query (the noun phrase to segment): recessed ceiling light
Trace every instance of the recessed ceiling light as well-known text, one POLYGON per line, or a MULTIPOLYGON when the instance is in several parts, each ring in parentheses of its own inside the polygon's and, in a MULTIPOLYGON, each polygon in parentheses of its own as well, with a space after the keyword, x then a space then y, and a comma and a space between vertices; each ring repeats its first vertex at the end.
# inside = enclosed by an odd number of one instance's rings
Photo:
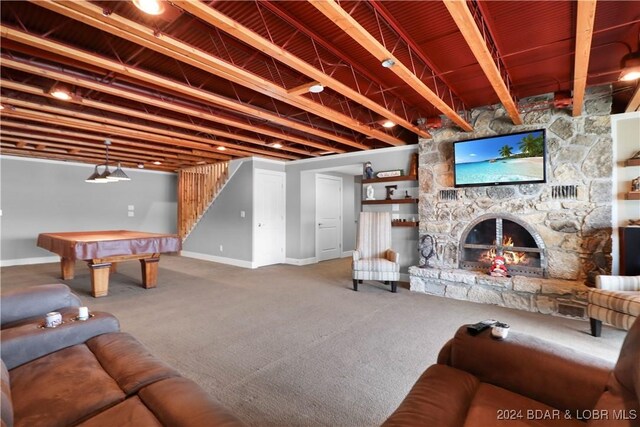
POLYGON ((71 99, 71 94, 66 90, 61 88, 57 88, 50 92, 51 96, 52 96, 57 99, 67 101, 71 99))
POLYGON ((392 128, 397 125, 392 121, 391 120, 387 120, 382 123, 382 125, 383 127, 388 128, 392 128))
POLYGON ((145 167, 143 163, 140 163, 136 166, 140 169, 144 169, 145 167))
POLYGON ((276 144, 275 142, 272 146, 273 148, 277 148, 278 149, 283 147, 281 143, 276 142, 276 144))
POLYGON ((163 164, 159 161, 154 161, 153 164, 156 165, 160 165, 163 164))
POLYGON ((309 92, 314 93, 319 93, 323 91, 324 90, 324 86, 323 85, 319 83, 316 83, 309 87, 309 92))
POLYGON ((640 78, 640 51, 629 53, 622 58, 621 65, 622 70, 621 74, 619 78, 620 81, 632 81, 640 78))
POLYGON ((132 0, 133 4, 139 9, 144 12, 151 15, 161 15, 164 11, 164 5, 162 1, 158 0, 132 0))
POLYGON ((226 149, 226 147, 224 146, 219 146, 218 145, 217 150, 221 151, 225 151, 226 149))
POLYGON ((4 105, 0 104, 0 110, 1 110, 5 109, 4 105))
POLYGON ((381 63, 382 66, 386 68, 390 68, 395 65, 395 61, 393 59, 390 58, 383 60, 381 63))

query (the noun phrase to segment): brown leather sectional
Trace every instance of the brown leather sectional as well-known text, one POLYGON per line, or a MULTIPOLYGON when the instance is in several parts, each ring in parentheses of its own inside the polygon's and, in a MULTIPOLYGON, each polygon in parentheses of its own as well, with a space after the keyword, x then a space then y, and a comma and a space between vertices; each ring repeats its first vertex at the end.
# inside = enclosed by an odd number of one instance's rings
POLYGON ((489 329, 473 337, 462 326, 440 352, 437 363, 426 370, 397 409, 385 422, 383 426, 435 426, 439 427, 458 426, 470 427, 509 426, 597 426, 640 427, 640 321, 636 321, 628 333, 615 366, 595 357, 527 335, 511 332, 505 340, 499 341, 491 338, 489 329))
POLYGON ((86 321, 75 321, 80 300, 64 285, 44 285, 2 295, 1 319, 2 361, 1 416, 2 426, 54 427, 59 426, 174 426, 183 427, 218 426, 229 427, 242 425, 238 420, 209 398, 201 388, 155 357, 131 335, 119 331, 119 324, 116 318, 107 313, 96 312, 86 321), (57 310, 63 314, 64 323, 56 328, 42 328, 44 313, 57 310))

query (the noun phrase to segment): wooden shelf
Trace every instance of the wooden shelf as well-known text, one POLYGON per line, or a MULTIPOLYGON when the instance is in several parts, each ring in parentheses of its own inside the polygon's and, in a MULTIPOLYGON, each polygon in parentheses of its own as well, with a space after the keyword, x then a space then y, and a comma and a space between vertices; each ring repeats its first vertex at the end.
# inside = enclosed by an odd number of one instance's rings
MULTIPOLYGON (((640 166, 640 158, 632 158, 625 161, 625 166, 640 166)), ((364 183, 364 180, 363 181, 364 183)))
POLYGON ((419 222, 412 222, 408 221, 404 222, 396 221, 392 221, 392 227, 417 227, 419 226, 419 222))
POLYGON ((624 197, 628 200, 640 200, 640 191, 634 191, 626 193, 626 197, 624 197))
POLYGON ((362 180, 362 184, 377 183, 385 182, 402 181, 417 181, 417 177, 414 175, 407 175, 403 176, 400 176, 380 178, 364 179, 362 180))
POLYGON ((405 198, 403 199, 394 199, 388 200, 384 199, 380 200, 363 200, 362 203, 363 205, 378 204, 405 204, 418 203, 418 199, 412 198, 405 198))

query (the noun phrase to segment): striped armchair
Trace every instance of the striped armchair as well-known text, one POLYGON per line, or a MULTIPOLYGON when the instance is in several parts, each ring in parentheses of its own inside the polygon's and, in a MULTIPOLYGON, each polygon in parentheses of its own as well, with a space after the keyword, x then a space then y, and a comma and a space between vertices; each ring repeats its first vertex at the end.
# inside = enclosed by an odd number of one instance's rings
POLYGON ((353 253, 352 269, 353 285, 354 290, 358 291, 358 284, 366 280, 382 281, 387 285, 391 284, 391 292, 396 292, 397 282, 400 276, 399 269, 399 254, 391 249, 391 217, 389 212, 361 212, 360 216, 356 248, 353 253))
POLYGON ((640 316, 640 276, 609 276, 601 275, 596 277, 596 287, 589 290, 588 298, 587 313, 590 319, 592 335, 597 337, 601 335, 601 326, 603 321, 614 326, 622 329, 629 330, 636 318, 640 316))

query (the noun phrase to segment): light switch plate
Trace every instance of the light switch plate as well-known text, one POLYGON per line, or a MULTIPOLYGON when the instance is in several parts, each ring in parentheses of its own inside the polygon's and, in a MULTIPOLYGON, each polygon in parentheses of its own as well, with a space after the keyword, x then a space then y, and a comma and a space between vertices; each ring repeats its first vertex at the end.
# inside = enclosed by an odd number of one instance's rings
POLYGON ((129 211, 128 213, 128 217, 134 217, 134 213, 133 211, 129 211))
POLYGON ((128 205, 128 209, 129 211, 133 211, 134 209, 134 205, 128 205))
POLYGON ((399 211, 399 204, 392 204, 392 211, 399 211))

